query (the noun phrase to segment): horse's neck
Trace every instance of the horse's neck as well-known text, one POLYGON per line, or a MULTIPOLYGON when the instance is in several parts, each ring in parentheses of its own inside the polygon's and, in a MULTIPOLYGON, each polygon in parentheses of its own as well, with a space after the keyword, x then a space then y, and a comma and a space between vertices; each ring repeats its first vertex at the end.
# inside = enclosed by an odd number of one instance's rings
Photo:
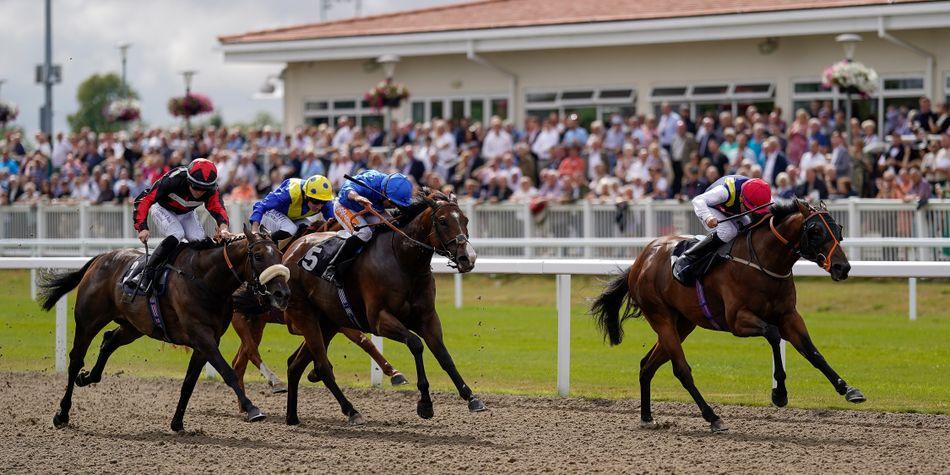
POLYGON ((195 277, 203 281, 208 288, 223 295, 229 296, 243 283, 235 277, 235 273, 241 277, 246 257, 247 247, 236 242, 231 242, 221 247, 203 252, 198 256, 195 277), (234 267, 234 273, 228 268, 228 259, 234 267), (225 256, 225 250, 227 254, 227 260, 225 256))
POLYGON ((753 234, 749 244, 755 248, 747 250, 751 255, 753 250, 762 267, 776 273, 783 274, 790 272, 794 264, 798 259, 798 255, 793 251, 793 247, 800 240, 801 226, 800 214, 797 213, 786 217, 776 225, 776 229, 781 236, 788 241, 787 245, 780 240, 771 229, 770 223, 766 222, 751 231, 753 234))
MULTIPOLYGON (((413 243, 397 233, 393 233, 392 239, 395 243, 395 257, 399 262, 402 269, 412 272, 420 268, 429 269, 433 252, 413 243)), ((429 239, 432 233, 431 213, 433 212, 431 208, 421 212, 407 225, 402 228, 403 232, 412 239, 430 245, 429 239)))

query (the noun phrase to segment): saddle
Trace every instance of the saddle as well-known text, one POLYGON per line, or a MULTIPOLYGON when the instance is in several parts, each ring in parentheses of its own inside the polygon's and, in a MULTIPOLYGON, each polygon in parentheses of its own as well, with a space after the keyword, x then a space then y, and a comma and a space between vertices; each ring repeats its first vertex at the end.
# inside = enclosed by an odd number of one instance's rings
MULTIPOLYGON (((690 282, 684 282, 685 285, 693 285, 695 281, 706 275, 716 266, 731 259, 731 251, 735 240, 720 246, 715 252, 700 259, 693 264, 693 270, 692 274, 693 278, 690 282)), ((697 243, 701 239, 698 237, 692 237, 677 242, 671 256, 671 267, 675 262, 688 248, 697 243)))
MULTIPOLYGON (((147 299, 147 307, 154 326, 158 330, 157 335, 160 339, 170 342, 159 305, 159 299, 166 294, 168 287, 168 282, 171 271, 169 264, 163 264, 156 270, 153 281, 146 292, 141 292, 139 284, 144 275, 142 271, 145 265, 147 256, 142 255, 132 262, 117 284, 122 293, 122 300, 126 303, 132 303, 136 297, 142 296, 147 299)), ((173 262, 177 254, 177 250, 169 257, 168 262, 173 262)))

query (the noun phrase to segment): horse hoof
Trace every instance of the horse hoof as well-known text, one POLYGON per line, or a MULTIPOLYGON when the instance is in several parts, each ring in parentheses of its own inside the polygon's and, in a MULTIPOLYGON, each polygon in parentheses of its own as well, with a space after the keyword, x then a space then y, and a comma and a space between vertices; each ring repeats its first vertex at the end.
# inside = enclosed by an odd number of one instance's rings
POLYGON ((321 381, 321 379, 317 374, 315 370, 311 370, 307 375, 307 380, 312 383, 316 383, 321 381))
POLYGON ((777 389, 773 389, 771 395, 771 399, 773 404, 777 407, 785 407, 788 403, 787 392, 783 391, 779 392, 777 389))
POLYGON ((86 371, 82 371, 81 373, 76 376, 75 385, 78 387, 84 387, 93 382, 89 378, 90 373, 86 371))
POLYGON ((655 430, 659 428, 660 427, 658 423, 654 420, 645 421, 641 420, 640 424, 640 428, 642 429, 651 430, 655 430))
POLYGON ((857 403, 862 403, 866 401, 866 398, 860 390, 854 387, 848 387, 845 394, 845 398, 848 402, 857 403))
POLYGON ((287 386, 282 383, 275 385, 271 387, 272 394, 280 394, 285 393, 288 391, 287 386))
POLYGON ((251 406, 251 408, 247 411, 246 420, 248 422, 256 422, 264 420, 266 416, 260 409, 255 406, 251 406))
POLYGON ((728 432, 729 429, 724 425, 722 419, 717 419, 710 424, 711 430, 714 433, 723 433, 728 432))
POLYGON ((481 412, 489 410, 488 409, 483 402, 476 397, 473 396, 468 403, 468 407, 470 412, 474 413, 481 412))
POLYGON ((431 419, 434 415, 433 406, 431 402, 427 403, 420 401, 417 405, 417 413, 420 418, 425 419, 431 419))
POLYGON ((184 429, 183 421, 177 420, 173 420, 170 426, 172 431, 178 433, 182 432, 184 429))
POLYGON ((287 416, 286 420, 286 424, 292 426, 296 426, 300 424, 300 421, 298 417, 294 416, 287 416))
POLYGON ((397 372, 391 378, 391 385, 396 386, 405 385, 409 383, 405 376, 397 372))
POLYGON ((349 416, 348 421, 348 425, 353 426, 357 426, 365 424, 365 420, 359 412, 355 412, 349 416))
POLYGON ((54 415, 53 422, 55 428, 60 429, 65 428, 68 424, 69 418, 68 416, 64 416, 59 413, 54 415))

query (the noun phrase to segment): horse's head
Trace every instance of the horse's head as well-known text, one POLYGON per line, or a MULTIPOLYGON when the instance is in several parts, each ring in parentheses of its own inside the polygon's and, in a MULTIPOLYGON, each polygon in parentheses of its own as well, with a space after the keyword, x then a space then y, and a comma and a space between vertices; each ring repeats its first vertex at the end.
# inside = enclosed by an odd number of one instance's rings
POLYGON ((802 216, 802 228, 798 248, 800 255, 805 258, 816 263, 828 272, 834 281, 838 281, 847 279, 851 266, 840 244, 843 239, 841 226, 837 224, 823 203, 816 208, 799 199, 797 203, 802 216))
POLYGON ((245 276, 250 287, 257 293, 268 298, 271 305, 281 310, 285 309, 289 301, 290 291, 288 284, 290 273, 288 268, 282 264, 282 255, 273 241, 267 234, 253 234, 246 225, 244 229, 247 245, 247 260, 249 264, 246 268, 250 274, 245 276))
POLYGON ((454 195, 447 196, 440 192, 434 192, 420 197, 429 207, 429 218, 431 223, 432 231, 429 236, 429 243, 439 254, 449 258, 458 269, 460 273, 467 273, 474 268, 477 256, 474 248, 469 241, 469 235, 467 227, 468 219, 461 210, 454 195))

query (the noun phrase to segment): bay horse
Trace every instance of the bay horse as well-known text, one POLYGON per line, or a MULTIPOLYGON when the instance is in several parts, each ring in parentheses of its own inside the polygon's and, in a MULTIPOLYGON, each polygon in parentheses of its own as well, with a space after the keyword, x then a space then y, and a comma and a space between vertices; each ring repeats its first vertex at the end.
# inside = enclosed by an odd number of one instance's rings
POLYGON ((74 386, 83 386, 100 381, 108 359, 115 350, 134 341, 143 335, 193 349, 181 390, 179 402, 171 423, 172 431, 183 431, 183 416, 204 363, 209 362, 236 394, 249 422, 262 420, 266 417, 248 398, 237 382, 234 372, 218 349, 219 340, 226 330, 232 316, 231 295, 240 286, 245 283, 268 297, 274 307, 285 308, 289 298, 288 269, 281 264, 281 254, 268 236, 250 234, 245 225, 245 235, 220 243, 208 240, 182 244, 181 250, 168 264, 170 274, 165 295, 158 302, 164 320, 164 332, 151 318, 146 297, 137 298, 128 303, 123 300, 122 277, 133 262, 141 257, 141 252, 130 249, 120 249, 94 256, 78 271, 45 275, 41 284, 41 307, 48 311, 67 293, 78 287, 74 315, 76 326, 70 357, 66 391, 53 421, 58 429, 68 424, 74 386), (80 373, 87 350, 95 335, 111 321, 118 323, 118 328, 105 332, 97 360, 91 371, 80 373))
POLYGON ((310 361, 314 361, 315 373, 336 398, 350 424, 362 424, 363 417, 346 398, 335 381, 331 364, 327 357, 327 345, 340 329, 351 328, 381 336, 407 345, 414 358, 420 395, 416 413, 423 419, 433 418, 434 412, 423 361, 423 341, 452 380, 461 398, 467 402, 471 413, 488 409, 463 380, 443 342, 442 327, 435 305, 435 281, 430 267, 434 252, 447 257, 462 274, 474 269, 476 254, 468 240, 467 219, 455 199, 438 192, 421 191, 412 205, 404 211, 392 229, 382 228, 357 257, 342 278, 355 318, 351 321, 340 301, 337 287, 296 265, 316 245, 334 234, 311 234, 294 243, 285 255, 284 262, 291 270, 291 299, 285 312, 288 325, 304 335, 305 341, 288 359, 288 391, 286 423, 292 425, 299 424, 297 409, 298 386, 302 373, 310 361))
POLYGON ((624 334, 622 324, 627 319, 643 315, 657 335, 657 341, 640 362, 641 428, 658 427, 652 416, 650 404, 650 383, 657 369, 667 361, 672 361, 674 374, 695 401, 713 432, 726 431, 726 426, 696 388, 681 343, 698 326, 706 329, 728 331, 739 337, 763 336, 771 346, 774 363, 774 379, 778 383, 771 396, 773 404, 783 408, 787 403, 786 375, 781 361, 780 340, 786 339, 816 368, 826 376, 840 395, 850 402, 857 403, 867 400, 860 390, 847 384, 830 366, 812 342, 802 318, 796 308, 796 290, 791 268, 800 257, 818 263, 836 282, 847 278, 851 267, 841 246, 842 230, 823 205, 816 209, 802 200, 772 204, 768 214, 737 237, 732 250, 732 260, 715 267, 702 279, 707 305, 702 307, 697 289, 680 284, 672 277, 671 257, 674 247, 684 237, 670 236, 658 238, 646 246, 631 267, 609 283, 604 291, 592 304, 591 313, 611 346, 621 343, 624 334))

